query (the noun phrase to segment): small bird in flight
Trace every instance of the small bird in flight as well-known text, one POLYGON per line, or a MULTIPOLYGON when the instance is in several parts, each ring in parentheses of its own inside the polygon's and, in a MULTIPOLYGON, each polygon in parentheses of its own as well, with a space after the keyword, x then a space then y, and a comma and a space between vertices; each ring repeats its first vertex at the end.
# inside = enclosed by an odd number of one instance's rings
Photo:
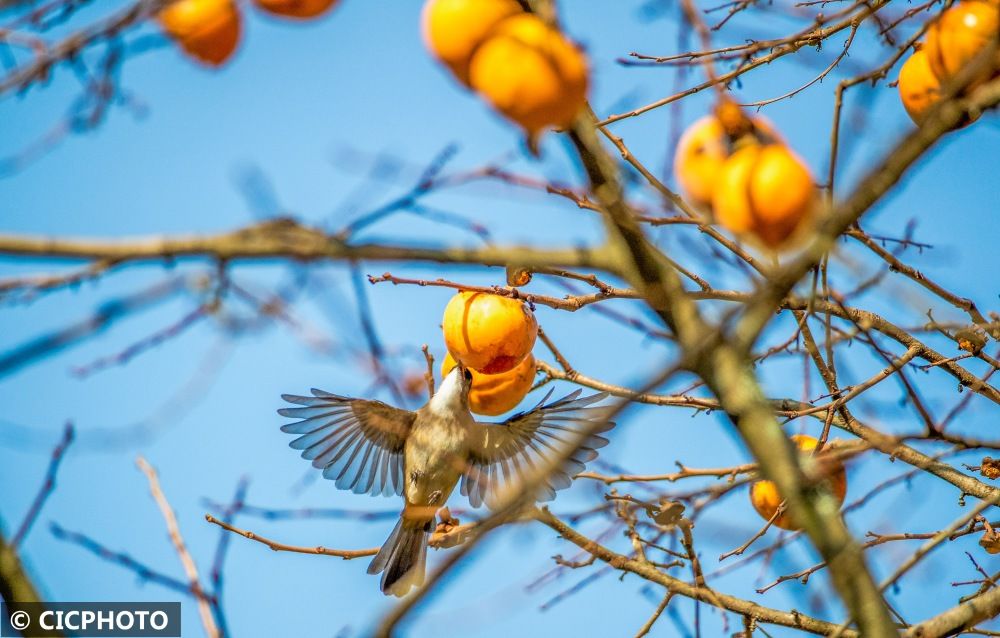
POLYGON ((560 466, 550 471, 537 496, 541 502, 553 499, 557 490, 565 488, 608 441, 599 434, 613 428, 606 408, 592 405, 608 396, 602 393, 580 398, 580 389, 559 400, 545 404, 552 391, 531 410, 514 415, 502 423, 483 423, 475 421, 468 406, 473 374, 459 364, 450 371, 433 397, 415 412, 396 408, 379 401, 349 398, 314 389, 311 396, 283 395, 283 399, 300 407, 278 409, 280 415, 301 420, 281 426, 283 432, 300 435, 289 444, 339 488, 359 494, 404 496, 404 505, 398 523, 368 568, 368 574, 381 574, 381 592, 399 597, 423 583, 428 537, 433 530, 435 516, 460 480, 460 493, 468 498, 473 507, 496 504, 502 490, 517 489, 525 474, 546 466, 551 455, 565 455, 573 442, 579 445, 560 466), (577 442, 582 429, 590 434, 581 442, 577 442))

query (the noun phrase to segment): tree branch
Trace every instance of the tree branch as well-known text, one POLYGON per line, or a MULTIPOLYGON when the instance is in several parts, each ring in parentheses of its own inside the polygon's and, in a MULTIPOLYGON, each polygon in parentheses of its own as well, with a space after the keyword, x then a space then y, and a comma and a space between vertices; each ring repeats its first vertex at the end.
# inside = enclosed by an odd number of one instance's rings
MULTIPOLYGON (((798 612, 787 612, 765 607, 752 602, 703 587, 699 587, 663 573, 650 564, 621 555, 587 538, 556 517, 546 508, 536 509, 534 515, 536 520, 558 532, 561 537, 617 569, 635 574, 646 580, 661 585, 671 592, 712 605, 718 605, 727 610, 756 618, 761 622, 795 628, 819 635, 828 635, 838 628, 835 624, 810 617, 798 612)), ((860 634, 849 629, 842 634, 843 638, 858 638, 860 634)))
POLYGON ((81 260, 100 259, 121 263, 127 261, 161 261, 184 257, 205 257, 223 260, 279 258, 306 261, 330 260, 409 261, 472 264, 494 266, 512 265, 533 268, 557 266, 615 271, 614 265, 603 248, 583 247, 545 250, 521 246, 468 248, 454 247, 434 248, 376 244, 350 244, 288 218, 267 221, 231 232, 207 236, 130 238, 118 240, 91 240, 22 235, 0 235, 0 254, 81 260))

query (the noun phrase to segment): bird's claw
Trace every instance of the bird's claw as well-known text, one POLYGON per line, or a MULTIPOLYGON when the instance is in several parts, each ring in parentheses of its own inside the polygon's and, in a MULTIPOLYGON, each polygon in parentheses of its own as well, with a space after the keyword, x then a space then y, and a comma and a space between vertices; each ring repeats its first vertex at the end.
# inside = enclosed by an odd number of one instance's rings
POLYGON ((443 507, 438 512, 438 516, 440 520, 437 525, 434 532, 436 534, 447 534, 460 525, 459 518, 453 517, 448 507, 443 507))

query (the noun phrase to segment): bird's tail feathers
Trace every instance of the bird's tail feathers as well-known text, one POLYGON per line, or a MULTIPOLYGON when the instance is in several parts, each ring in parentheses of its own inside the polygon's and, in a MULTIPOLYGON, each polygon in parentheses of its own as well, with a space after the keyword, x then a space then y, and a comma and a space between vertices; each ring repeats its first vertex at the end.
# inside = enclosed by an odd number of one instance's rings
POLYGON ((427 540, 432 522, 408 521, 401 517, 392 532, 368 567, 368 574, 382 573, 381 590, 384 594, 400 597, 409 592, 411 588, 421 586, 424 581, 427 547, 427 540))

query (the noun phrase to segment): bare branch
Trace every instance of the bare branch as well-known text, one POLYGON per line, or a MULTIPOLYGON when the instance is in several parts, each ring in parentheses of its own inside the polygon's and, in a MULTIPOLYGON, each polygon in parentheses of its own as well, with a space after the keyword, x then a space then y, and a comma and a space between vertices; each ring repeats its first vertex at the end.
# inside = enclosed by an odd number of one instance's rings
POLYGON ((202 623, 209 638, 216 638, 221 636, 214 617, 212 607, 202 588, 196 565, 187 548, 180 530, 173 510, 161 488, 156 471, 142 456, 136 458, 136 464, 145 475, 148 481, 151 494, 160 510, 167 528, 169 537, 181 562, 190 585, 191 590, 197 593, 198 605, 202 623))

